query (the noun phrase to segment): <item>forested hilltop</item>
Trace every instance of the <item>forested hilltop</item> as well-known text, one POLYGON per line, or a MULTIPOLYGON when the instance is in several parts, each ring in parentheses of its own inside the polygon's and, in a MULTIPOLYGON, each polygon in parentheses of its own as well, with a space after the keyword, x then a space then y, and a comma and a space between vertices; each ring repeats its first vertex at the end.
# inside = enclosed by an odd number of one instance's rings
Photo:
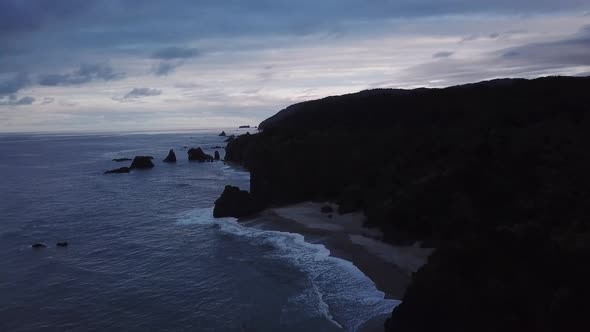
POLYGON ((362 210, 367 215, 369 227, 379 227, 385 234, 385 242, 410 244, 421 240, 424 245, 439 248, 426 265, 414 275, 412 284, 386 324, 387 331, 572 331, 590 326, 589 298, 590 254, 590 77, 550 77, 532 80, 504 79, 439 89, 393 90, 379 89, 301 103, 289 107, 261 123, 258 134, 240 136, 228 144, 226 160, 244 164, 251 173, 251 198, 261 207, 311 200, 333 200, 339 204, 341 213, 362 210))

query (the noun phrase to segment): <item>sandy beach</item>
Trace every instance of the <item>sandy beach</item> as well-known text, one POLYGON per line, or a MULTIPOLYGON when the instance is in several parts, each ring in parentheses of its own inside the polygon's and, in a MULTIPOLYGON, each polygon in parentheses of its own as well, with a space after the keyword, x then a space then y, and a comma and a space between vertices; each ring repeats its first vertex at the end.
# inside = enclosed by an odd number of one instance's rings
MULTIPOLYGON (((433 249, 421 248, 417 245, 411 246, 393 246, 381 241, 382 233, 377 229, 364 227, 365 216, 361 212, 340 215, 336 212, 337 206, 331 205, 335 212, 322 213, 321 208, 327 204, 311 202, 307 202, 284 207, 267 209, 254 218, 241 221, 244 225, 266 229, 290 232, 302 234, 307 242, 324 244, 330 251, 331 255, 350 261, 374 282, 377 288, 385 293, 387 298, 402 299, 404 293, 411 280, 411 275, 426 262, 433 249)), ((362 331, 382 330, 383 322, 387 317, 376 317, 368 322, 362 331)))

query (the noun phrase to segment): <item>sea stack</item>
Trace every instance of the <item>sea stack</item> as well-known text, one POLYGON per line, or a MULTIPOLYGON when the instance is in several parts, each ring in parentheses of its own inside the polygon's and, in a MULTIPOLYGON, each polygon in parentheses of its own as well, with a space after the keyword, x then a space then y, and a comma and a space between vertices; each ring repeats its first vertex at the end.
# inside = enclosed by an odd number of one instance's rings
POLYGON ((239 218, 248 216, 260 211, 259 205, 249 192, 241 190, 237 187, 227 185, 224 190, 219 199, 216 199, 213 214, 214 218, 232 217, 239 218))
POLYGON ((131 165, 130 168, 133 169, 149 169, 154 167, 154 165, 151 160, 154 158, 150 156, 136 156, 133 160, 131 165))
POLYGON ((224 137, 226 137, 227 136, 225 132, 226 131, 222 131, 219 135, 219 136, 224 137))
POLYGON ((216 160, 220 160, 220 155, 218 151, 215 151, 214 154, 214 159, 216 160))
POLYGON ((200 147, 196 148, 193 148, 189 149, 187 153, 188 155, 188 159, 191 161, 200 161, 198 162, 212 161, 213 157, 212 156, 205 153, 204 152, 200 147))
POLYGON ((163 161, 164 162, 171 163, 175 163, 177 161, 175 153, 173 149, 170 149, 170 150, 167 156, 163 161))

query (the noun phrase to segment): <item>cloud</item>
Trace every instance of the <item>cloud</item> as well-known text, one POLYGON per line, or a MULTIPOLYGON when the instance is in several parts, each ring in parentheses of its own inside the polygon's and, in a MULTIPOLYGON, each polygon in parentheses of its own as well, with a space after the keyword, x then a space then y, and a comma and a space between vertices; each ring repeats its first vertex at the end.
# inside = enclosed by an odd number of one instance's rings
POLYGON ((453 52, 445 51, 441 51, 441 52, 434 53, 432 57, 435 58, 447 58, 453 55, 455 53, 453 52))
POLYGON ((109 81, 121 79, 125 77, 125 73, 116 73, 111 66, 107 64, 81 64, 79 68, 72 72, 64 74, 47 74, 39 76, 39 84, 43 86, 59 86, 78 85, 98 80, 109 81))
POLYGON ((111 99, 123 102, 135 101, 141 98, 153 96, 157 96, 162 94, 162 90, 153 88, 133 88, 133 89, 122 97, 114 97, 111 99))
POLYGON ((5 96, 10 95, 17 93, 21 89, 27 86, 31 83, 28 75, 23 73, 19 73, 8 79, 0 81, 0 98, 5 96))
POLYGON ((585 25, 579 29, 577 33, 563 39, 555 41, 526 44, 511 48, 499 51, 500 58, 506 61, 512 61, 514 65, 542 67, 547 69, 564 67, 569 66, 590 66, 590 25, 585 25))
POLYGON ((30 96, 26 96, 19 98, 16 97, 16 95, 10 95, 0 99, 0 105, 4 106, 9 105, 7 106, 12 106, 31 105, 35 102, 35 98, 30 96))
POLYGON ((167 60, 185 59, 192 58, 199 56, 201 52, 195 48, 171 47, 167 47, 169 48, 164 48, 157 51, 152 54, 152 58, 156 59, 167 60))
POLYGON ((46 97, 42 100, 41 104, 44 105, 50 104, 54 102, 55 100, 54 98, 46 97))
POLYGON ((174 72, 177 68, 183 64, 182 62, 170 61, 163 61, 157 64, 158 65, 153 66, 152 71, 156 76, 165 76, 174 72))
POLYGON ((194 48, 176 47, 166 47, 168 48, 163 48, 154 52, 151 57, 154 59, 162 60, 157 64, 153 66, 151 72, 157 76, 165 76, 171 74, 175 72, 177 68, 183 65, 185 60, 197 57, 201 55, 201 53, 198 49, 194 48))

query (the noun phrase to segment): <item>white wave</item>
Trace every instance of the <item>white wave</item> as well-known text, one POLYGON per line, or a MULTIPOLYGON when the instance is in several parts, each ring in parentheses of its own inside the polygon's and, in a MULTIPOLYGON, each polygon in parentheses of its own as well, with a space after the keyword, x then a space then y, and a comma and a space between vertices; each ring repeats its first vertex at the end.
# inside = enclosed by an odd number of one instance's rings
MULTIPOLYGON (((223 232, 251 242, 256 245, 270 245, 276 249, 266 256, 288 261, 300 270, 305 273, 310 282, 310 286, 301 293, 289 299, 290 304, 300 307, 309 307, 311 303, 315 312, 347 331, 357 331, 364 323, 377 316, 390 313, 400 302, 396 300, 384 298, 384 293, 378 290, 373 282, 365 275, 351 262, 336 257, 330 256, 330 252, 324 245, 305 242, 304 238, 301 234, 267 230, 263 230, 242 225, 233 218, 213 219, 212 208, 202 208, 189 211, 179 216, 177 225, 211 225, 223 232)), ((286 308, 286 318, 288 312, 293 309, 286 308)))

